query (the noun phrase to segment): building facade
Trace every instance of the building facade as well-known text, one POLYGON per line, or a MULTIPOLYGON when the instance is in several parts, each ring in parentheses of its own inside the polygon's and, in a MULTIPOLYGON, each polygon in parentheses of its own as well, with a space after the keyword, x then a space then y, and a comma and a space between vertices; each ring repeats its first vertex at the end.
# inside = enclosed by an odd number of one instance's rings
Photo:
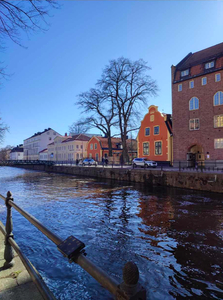
POLYGON ((144 117, 144 118, 141 122, 141 126, 137 137, 138 157, 148 159, 146 160, 163 161, 169 161, 172 165, 172 156, 173 158, 172 149, 172 119, 170 114, 166 114, 159 112, 157 106, 153 105, 149 107, 148 112, 144 117))
POLYGON ((60 136, 60 134, 50 128, 48 128, 41 132, 36 133, 32 136, 31 137, 24 140, 24 160, 39 160, 39 152, 47 148, 47 145, 51 142, 49 141, 53 141, 55 137, 60 136))
POLYGON ((87 158, 87 144, 90 139, 91 138, 83 134, 79 134, 74 136, 70 136, 56 137, 54 140, 54 142, 49 144, 47 148, 48 150, 48 160, 55 161, 74 161, 77 159, 87 158))
POLYGON ((39 152, 39 160, 42 161, 48 161, 48 150, 47 149, 43 149, 43 150, 39 152))
POLYGON ((16 147, 11 150, 9 159, 12 160, 23 160, 23 154, 24 148, 23 150, 23 145, 20 145, 16 147))
MULTIPOLYGON (((88 158, 92 158, 98 162, 102 162, 102 159, 108 159, 110 164, 111 163, 118 164, 121 162, 122 148, 122 143, 121 138, 113 138, 111 139, 113 156, 109 157, 108 139, 104 137, 97 136, 93 136, 89 141, 87 147, 87 154, 88 158)), ((137 144, 136 140, 132 139, 127 139, 128 154, 129 156, 130 162, 133 158, 137 157, 137 144)))
POLYGON ((173 128, 173 158, 175 162, 185 160, 192 166, 197 162, 202 164, 206 161, 210 161, 223 160, 223 43, 222 43, 194 53, 190 53, 180 62, 176 66, 172 66, 172 106, 173 128))

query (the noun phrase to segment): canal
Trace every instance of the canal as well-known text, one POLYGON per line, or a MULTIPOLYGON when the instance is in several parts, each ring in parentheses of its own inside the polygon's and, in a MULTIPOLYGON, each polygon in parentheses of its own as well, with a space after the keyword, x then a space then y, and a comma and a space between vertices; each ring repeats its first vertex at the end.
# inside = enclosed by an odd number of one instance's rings
MULTIPOLYGON (((0 167, 0 193, 5 195, 9 189, 13 194, 15 202, 38 219, 64 239, 70 235, 74 235, 86 244, 86 251, 89 258, 115 278, 121 281, 122 267, 128 261, 133 261, 139 266, 141 282, 147 291, 148 299, 164 300, 169 299, 223 299, 223 204, 222 195, 185 190, 156 187, 149 188, 139 185, 132 185, 115 182, 99 181, 94 179, 33 171, 8 167, 0 167)), ((113 298, 101 286, 78 266, 74 264, 69 264, 56 249, 55 245, 45 237, 23 217, 13 210, 14 233, 15 239, 42 276, 49 287, 58 299, 85 299, 100 300, 113 298)), ((0 218, 5 224, 6 210, 0 199, 0 218)))

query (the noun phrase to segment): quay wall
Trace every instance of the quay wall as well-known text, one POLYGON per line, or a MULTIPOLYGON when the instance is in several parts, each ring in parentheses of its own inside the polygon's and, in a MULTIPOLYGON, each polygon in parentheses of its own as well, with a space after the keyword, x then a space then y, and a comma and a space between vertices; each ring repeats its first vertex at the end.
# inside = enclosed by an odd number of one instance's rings
POLYGON ((135 169, 115 168, 103 167, 105 168, 97 167, 58 166, 36 165, 17 165, 16 167, 49 172, 58 173, 88 177, 93 177, 101 179, 109 179, 113 180, 130 182, 141 183, 149 186, 156 185, 173 187, 190 189, 195 190, 208 191, 212 192, 223 193, 223 174, 216 174, 196 172, 186 172, 166 171, 142 169, 135 169))

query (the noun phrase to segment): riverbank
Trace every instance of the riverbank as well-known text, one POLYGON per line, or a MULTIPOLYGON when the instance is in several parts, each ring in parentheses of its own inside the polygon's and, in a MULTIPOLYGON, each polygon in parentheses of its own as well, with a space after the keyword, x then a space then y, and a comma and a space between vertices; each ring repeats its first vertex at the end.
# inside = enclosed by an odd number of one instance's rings
POLYGON ((16 167, 28 169, 35 170, 50 172, 67 174, 72 175, 92 177, 102 179, 108 179, 120 181, 133 182, 138 183, 142 183, 148 186, 156 185, 181 188, 195 190, 206 191, 219 193, 223 193, 223 174, 219 174, 196 172, 177 172, 152 169, 136 169, 114 168, 106 167, 102 168, 98 167, 90 167, 68 166, 63 166, 31 165, 17 165, 16 167))

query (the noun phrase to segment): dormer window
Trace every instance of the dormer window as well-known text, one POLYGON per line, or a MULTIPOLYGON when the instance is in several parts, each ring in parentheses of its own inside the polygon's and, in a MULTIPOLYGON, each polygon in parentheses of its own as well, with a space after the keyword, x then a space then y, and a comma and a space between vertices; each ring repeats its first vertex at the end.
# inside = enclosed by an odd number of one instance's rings
POLYGON ((212 61, 205 64, 205 69, 209 69, 214 67, 214 61, 212 61))
POLYGON ((181 77, 183 77, 189 75, 189 69, 188 69, 181 71, 181 77))

